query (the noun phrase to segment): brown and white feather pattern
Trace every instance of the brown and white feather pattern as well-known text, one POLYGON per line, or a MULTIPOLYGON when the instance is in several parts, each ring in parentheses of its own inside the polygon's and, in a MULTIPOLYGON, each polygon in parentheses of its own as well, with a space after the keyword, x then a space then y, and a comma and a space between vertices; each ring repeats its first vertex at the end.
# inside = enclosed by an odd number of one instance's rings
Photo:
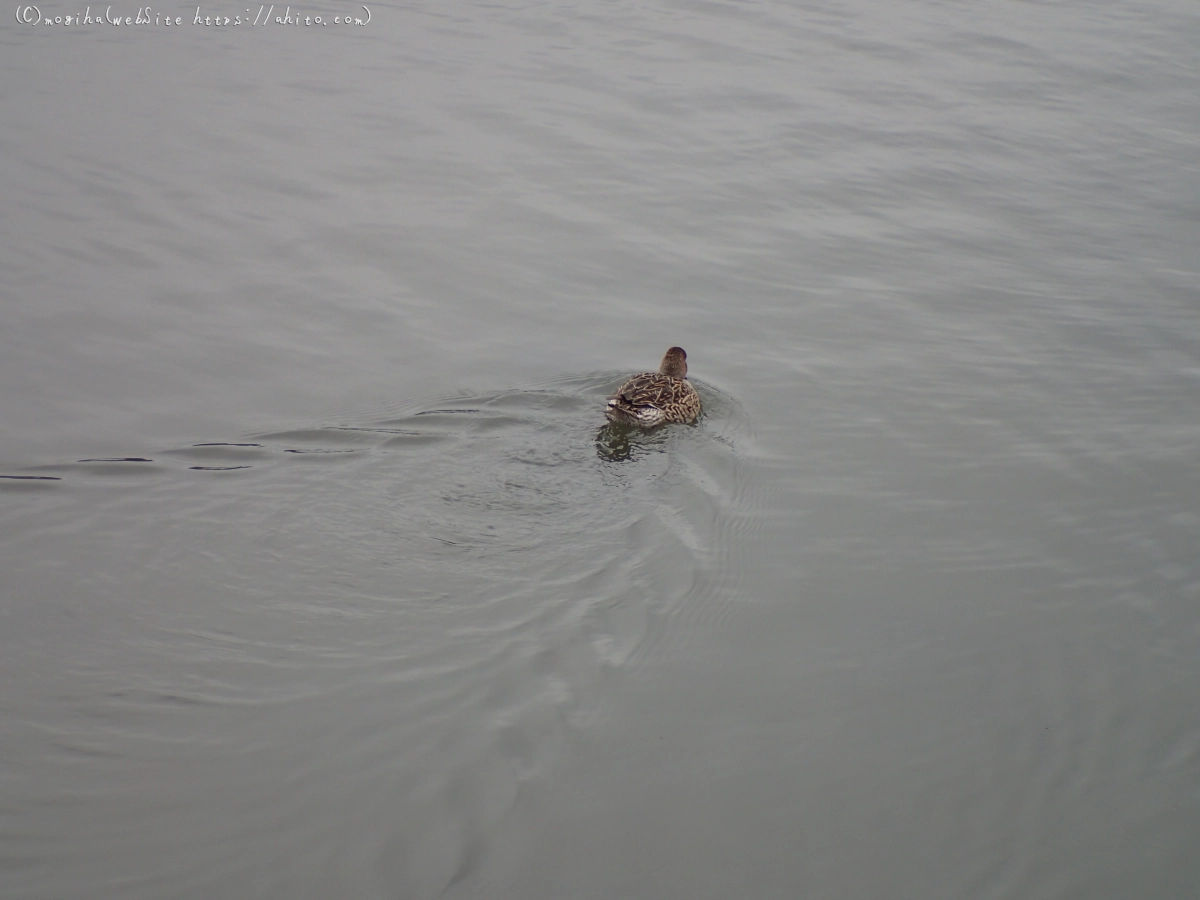
POLYGON ((607 400, 606 415, 610 421, 648 428, 668 423, 694 423, 701 412, 700 396, 687 380, 686 354, 681 348, 673 347, 665 355, 659 372, 637 374, 630 378, 607 400))

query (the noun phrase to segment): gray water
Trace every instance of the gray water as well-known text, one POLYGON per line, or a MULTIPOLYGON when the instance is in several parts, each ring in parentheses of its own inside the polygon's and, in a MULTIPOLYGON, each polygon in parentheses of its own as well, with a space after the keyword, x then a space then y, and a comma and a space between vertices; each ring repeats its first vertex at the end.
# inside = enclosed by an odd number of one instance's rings
POLYGON ((0 45, 0 896, 15 898, 1081 898, 1195 897, 1200 807, 1200 7, 1195 2, 648 2, 372 4, 366 26, 195 26, 188 7, 179 26, 25 26, 8 10, 0 45), (617 437, 601 430, 604 395, 682 344, 707 410, 699 425, 617 437))

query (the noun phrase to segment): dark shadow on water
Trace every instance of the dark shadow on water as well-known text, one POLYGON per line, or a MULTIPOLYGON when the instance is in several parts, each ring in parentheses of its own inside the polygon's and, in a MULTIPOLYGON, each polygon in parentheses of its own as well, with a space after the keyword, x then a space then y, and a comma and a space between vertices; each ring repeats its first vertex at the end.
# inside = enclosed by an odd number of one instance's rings
POLYGON ((618 462, 632 460, 638 455, 647 451, 661 448, 664 444, 671 426, 662 426, 652 429, 645 429, 622 423, 613 423, 609 422, 600 428, 595 437, 597 454, 601 459, 618 462))
POLYGON ((598 456, 603 459, 615 461, 621 461, 628 460, 631 456, 631 439, 636 429, 631 426, 622 424, 608 423, 600 428, 596 435, 595 441, 598 456))

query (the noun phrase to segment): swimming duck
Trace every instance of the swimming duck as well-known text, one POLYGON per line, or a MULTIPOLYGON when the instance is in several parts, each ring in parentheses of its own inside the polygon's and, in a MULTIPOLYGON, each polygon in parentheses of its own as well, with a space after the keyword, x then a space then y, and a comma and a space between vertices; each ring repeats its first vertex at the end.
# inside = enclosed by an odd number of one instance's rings
POLYGON ((700 396, 686 379, 688 370, 685 351, 679 347, 671 347, 664 356, 658 372, 651 372, 635 375, 629 379, 608 399, 605 414, 610 421, 649 428, 668 423, 694 423, 701 412, 700 396))

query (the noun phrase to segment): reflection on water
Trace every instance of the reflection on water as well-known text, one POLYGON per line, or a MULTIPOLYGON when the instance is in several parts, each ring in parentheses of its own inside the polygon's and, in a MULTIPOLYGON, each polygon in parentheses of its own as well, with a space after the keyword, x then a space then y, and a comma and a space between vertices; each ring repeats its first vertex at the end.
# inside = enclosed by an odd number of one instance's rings
POLYGON ((621 423, 608 423, 599 429, 596 436, 597 453, 603 459, 614 461, 622 461, 630 459, 633 445, 637 438, 642 436, 647 442, 651 439, 637 428, 621 423))

